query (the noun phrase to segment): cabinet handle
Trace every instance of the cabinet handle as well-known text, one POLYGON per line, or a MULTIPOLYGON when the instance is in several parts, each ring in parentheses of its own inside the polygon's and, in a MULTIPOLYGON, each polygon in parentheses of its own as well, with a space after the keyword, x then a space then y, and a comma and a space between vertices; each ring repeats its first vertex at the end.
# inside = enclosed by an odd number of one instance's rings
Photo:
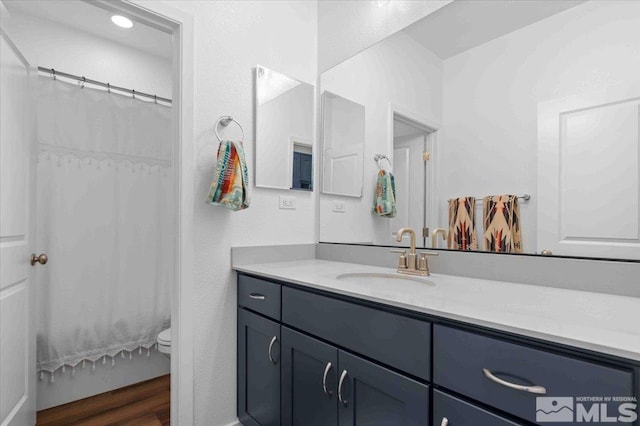
POLYGON ((530 393, 543 395, 546 394, 546 388, 542 386, 527 386, 511 383, 500 378, 495 376, 491 371, 487 369, 483 369, 483 374, 490 380, 496 383, 509 388, 530 393))
POLYGON ((341 402, 346 408, 349 401, 342 398, 342 387, 345 379, 348 373, 347 370, 343 370, 343 371, 340 378, 338 388, 338 396, 339 402, 341 402))
POLYGON ((277 360, 274 359, 272 355, 272 350, 273 346, 277 341, 277 336, 273 336, 273 337, 270 342, 268 350, 268 356, 270 361, 275 365, 277 364, 277 360))
POLYGON ((258 300, 264 300, 267 298, 262 294, 254 293, 250 293, 249 296, 251 299, 258 300))
POLYGON ((440 426, 448 426, 448 420, 445 416, 442 420, 442 421, 440 426))
POLYGON ((327 376, 329 372, 332 368, 332 363, 328 362, 324 370, 322 381, 322 385, 324 393, 330 398, 331 398, 332 394, 332 392, 327 389, 326 382, 327 376))

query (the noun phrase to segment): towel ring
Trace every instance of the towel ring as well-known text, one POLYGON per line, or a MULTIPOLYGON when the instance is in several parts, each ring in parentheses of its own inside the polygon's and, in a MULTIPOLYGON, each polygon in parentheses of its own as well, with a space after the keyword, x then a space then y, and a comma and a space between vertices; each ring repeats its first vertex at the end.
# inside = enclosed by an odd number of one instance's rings
POLYGON ((377 165, 380 170, 383 170, 383 168, 380 163, 381 160, 385 160, 387 161, 389 165, 389 169, 391 170, 393 166, 390 160, 386 155, 380 154, 375 154, 374 157, 374 161, 376 161, 377 165))
POLYGON ((222 140, 218 132, 218 125, 219 123, 222 127, 226 127, 232 122, 236 123, 240 129, 242 134, 242 140, 243 142, 245 137, 244 135, 244 131, 242 125, 236 120, 231 116, 221 116, 217 121, 214 127, 214 131, 216 136, 220 143, 222 140))

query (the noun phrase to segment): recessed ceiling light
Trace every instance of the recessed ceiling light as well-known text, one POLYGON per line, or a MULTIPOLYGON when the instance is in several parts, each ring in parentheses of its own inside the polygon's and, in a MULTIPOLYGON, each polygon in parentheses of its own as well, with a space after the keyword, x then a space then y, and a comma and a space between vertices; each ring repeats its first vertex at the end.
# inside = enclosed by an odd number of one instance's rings
POLYGON ((113 15, 111 18, 112 22, 118 26, 124 28, 130 28, 133 26, 133 22, 128 18, 120 15, 113 15))

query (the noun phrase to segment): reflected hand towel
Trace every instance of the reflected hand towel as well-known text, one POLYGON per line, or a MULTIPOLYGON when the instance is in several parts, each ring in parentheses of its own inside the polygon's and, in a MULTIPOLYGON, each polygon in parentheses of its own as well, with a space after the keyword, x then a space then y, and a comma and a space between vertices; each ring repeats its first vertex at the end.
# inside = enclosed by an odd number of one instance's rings
POLYGON ((483 198, 483 215, 484 227, 483 250, 493 252, 522 253, 522 242, 519 218, 520 214, 519 210, 518 197, 514 195, 497 195, 483 198))
POLYGON ((462 197, 449 200, 449 221, 448 248, 456 250, 477 250, 478 246, 475 222, 475 197, 462 197))
POLYGON ((380 170, 378 174, 375 193, 373 210, 378 216, 392 218, 396 216, 396 201, 395 178, 391 173, 385 170, 380 170))
POLYGON ((250 202, 248 191, 248 172, 242 142, 223 141, 220 144, 218 151, 216 170, 212 180, 211 187, 206 202, 213 205, 220 205, 235 211, 249 208, 250 202))

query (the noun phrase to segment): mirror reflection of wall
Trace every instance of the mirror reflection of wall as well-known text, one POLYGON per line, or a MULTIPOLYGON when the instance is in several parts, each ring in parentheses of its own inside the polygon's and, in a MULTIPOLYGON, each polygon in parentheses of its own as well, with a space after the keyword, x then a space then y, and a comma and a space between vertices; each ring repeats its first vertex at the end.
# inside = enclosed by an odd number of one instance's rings
MULTIPOLYGON (((365 244, 388 245, 397 244, 392 237, 392 219, 372 214, 372 210, 378 167, 374 159, 375 154, 387 155, 395 165, 393 141, 394 115, 400 115, 425 128, 436 130, 440 128, 441 117, 442 67, 435 59, 435 55, 404 33, 398 33, 352 58, 323 73, 320 78, 321 90, 331 92, 363 105, 365 109, 365 135, 362 191, 362 199, 339 199, 322 193, 320 199, 320 240, 331 242, 356 242, 365 244)), ((402 202, 407 200, 405 194, 409 194, 409 198, 422 206, 425 199, 425 192, 410 190, 395 185, 402 202)), ((396 213, 400 216, 407 212, 403 211, 396 213)))
MULTIPOLYGON (((392 221, 371 215, 371 197, 375 183, 376 163, 369 160, 377 152, 391 157, 396 175, 404 158, 398 154, 392 126, 395 107, 412 113, 435 130, 434 146, 425 148, 432 156, 426 163, 426 188, 420 194, 397 177, 398 204, 409 194, 424 201, 424 228, 450 230, 449 200, 469 196, 476 204, 470 215, 475 221, 476 250, 501 251, 507 247, 496 242, 502 229, 512 232, 517 221, 523 253, 540 253, 547 249, 557 255, 640 259, 640 146, 638 109, 640 104, 640 54, 636 42, 640 37, 640 3, 621 1, 542 1, 532 2, 454 2, 320 75, 321 88, 359 102, 366 107, 366 133, 363 199, 346 201, 336 214, 330 199, 320 201, 320 241, 389 245, 393 227, 410 225, 413 219, 400 215, 392 221), (519 212, 500 224, 483 222, 485 205, 494 205, 494 213, 503 208, 503 203, 483 203, 483 198, 492 195, 518 195, 519 212)), ((438 234, 439 248, 450 247, 438 234)), ((432 247, 431 238, 426 238, 425 247, 432 247)))
POLYGON ((312 190, 313 186, 312 151, 314 135, 314 86, 294 79, 285 75, 261 66, 256 66, 256 161, 255 172, 256 186, 266 188, 312 190))

